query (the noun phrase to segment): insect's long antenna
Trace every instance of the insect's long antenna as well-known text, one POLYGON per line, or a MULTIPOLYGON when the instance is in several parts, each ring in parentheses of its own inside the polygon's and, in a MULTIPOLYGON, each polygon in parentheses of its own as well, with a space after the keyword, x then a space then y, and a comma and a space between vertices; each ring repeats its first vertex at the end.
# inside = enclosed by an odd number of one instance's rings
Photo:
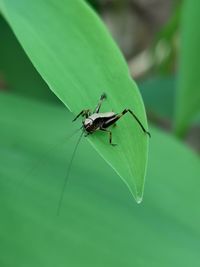
POLYGON ((82 132, 75 146, 74 150, 72 154, 71 159, 68 166, 67 172, 65 178, 64 183, 60 197, 58 204, 57 213, 57 215, 58 217, 60 212, 61 206, 63 199, 64 194, 67 182, 68 181, 70 172, 74 158, 78 147, 80 143, 82 137, 84 133, 85 132, 82 132))
POLYGON ((37 161, 32 167, 32 168, 29 169, 28 173, 27 173, 22 177, 20 183, 19 181, 20 185, 19 185, 20 187, 23 182, 24 182, 26 178, 30 176, 35 169, 44 163, 44 157, 54 149, 66 140, 70 139, 71 138, 83 128, 83 127, 77 129, 67 136, 64 137, 56 143, 50 146, 50 148, 48 149, 43 153, 42 154, 37 161))

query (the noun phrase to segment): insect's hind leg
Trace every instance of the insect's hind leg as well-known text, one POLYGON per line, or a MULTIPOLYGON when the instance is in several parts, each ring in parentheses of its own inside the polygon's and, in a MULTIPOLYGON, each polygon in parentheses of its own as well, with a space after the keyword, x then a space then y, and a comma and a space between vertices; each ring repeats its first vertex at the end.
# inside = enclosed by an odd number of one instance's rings
POLYGON ((83 110, 72 120, 73 122, 79 118, 80 116, 84 117, 85 115, 85 118, 88 118, 91 114, 89 109, 85 110, 83 110))
POLYGON ((113 144, 112 141, 112 132, 111 131, 101 127, 100 130, 105 132, 109 133, 109 142, 112 146, 116 146, 118 144, 113 144))
POLYGON ((150 138, 151 136, 150 132, 147 131, 142 124, 138 118, 134 113, 132 113, 134 112, 129 109, 124 109, 126 110, 123 110, 121 114, 117 115, 118 116, 118 120, 119 119, 128 112, 131 114, 140 126, 144 133, 148 134, 150 138))
POLYGON ((102 102, 106 99, 106 95, 104 92, 101 96, 97 106, 94 111, 94 113, 99 113, 100 107, 101 109, 102 102))

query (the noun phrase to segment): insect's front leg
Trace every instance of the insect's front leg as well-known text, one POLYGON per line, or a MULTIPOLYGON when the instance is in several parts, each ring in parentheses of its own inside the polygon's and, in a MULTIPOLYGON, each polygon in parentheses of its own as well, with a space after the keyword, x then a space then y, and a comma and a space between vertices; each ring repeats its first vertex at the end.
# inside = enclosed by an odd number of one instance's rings
POLYGON ((117 144, 112 143, 112 132, 111 131, 106 129, 107 128, 100 127, 100 129, 99 130, 109 133, 109 142, 112 146, 116 146, 117 144))
POLYGON ((85 134, 84 132, 84 137, 86 137, 92 133, 86 132, 85 134))
POLYGON ((99 111, 101 107, 103 100, 107 99, 106 98, 106 94, 104 92, 101 96, 96 108, 95 107, 94 113, 99 113, 99 111))
POLYGON ((87 118, 90 116, 90 111, 88 108, 87 110, 83 110, 71 121, 75 122, 74 121, 78 119, 76 118, 79 118, 81 116, 87 118))

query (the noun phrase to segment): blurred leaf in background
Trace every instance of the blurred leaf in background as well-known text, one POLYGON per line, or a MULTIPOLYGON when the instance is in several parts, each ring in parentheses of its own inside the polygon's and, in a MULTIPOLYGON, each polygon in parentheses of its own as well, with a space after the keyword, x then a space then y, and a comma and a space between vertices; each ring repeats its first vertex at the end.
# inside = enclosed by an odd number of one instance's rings
POLYGON ((173 120, 174 110, 173 102, 175 95, 176 78, 172 75, 170 76, 155 76, 139 82, 141 92, 144 100, 145 106, 149 113, 151 120, 158 119, 156 118, 161 119, 164 121, 166 120, 171 121, 173 120))
POLYGON ((150 158, 144 203, 138 206, 132 199, 131 194, 127 194, 127 188, 110 168, 85 140, 81 143, 72 168, 68 185, 66 189, 60 216, 56 217, 56 210, 67 167, 74 145, 73 140, 67 143, 62 151, 57 150, 47 155, 47 164, 42 164, 30 175, 26 176, 27 171, 43 156, 43 151, 67 133, 71 125, 72 116, 62 107, 48 104, 42 104, 0 93, 0 112, 6 116, 0 118, 0 145, 1 149, 0 158, 1 165, 0 174, 1 191, 0 198, 1 217, 0 242, 1 249, 0 260, 1 266, 12 267, 30 266, 39 267, 69 266, 73 267, 90 266, 128 267, 135 266, 145 267, 150 266, 158 267, 163 266, 198 267, 200 262, 199 258, 200 234, 199 222, 200 218, 199 207, 200 196, 199 192, 200 182, 199 177, 200 169, 199 158, 192 152, 172 137, 165 134, 156 129, 151 129, 153 135, 150 153, 150 158), (15 127, 15 135, 12 134, 15 127))
POLYGON ((154 70, 158 75, 158 73, 163 76, 166 76, 172 74, 176 71, 176 66, 178 50, 179 34, 180 23, 180 19, 182 8, 182 3, 179 1, 174 1, 172 10, 171 11, 171 16, 167 22, 156 35, 155 39, 153 43, 153 47, 154 65, 154 70))
POLYGON ((181 37, 180 60, 179 64, 180 66, 178 81, 178 89, 176 99, 176 111, 175 126, 175 130, 178 135, 183 135, 194 120, 200 112, 200 61, 198 56, 198 52, 200 45, 199 17, 200 7, 200 3, 198 0, 194 0, 190 1, 186 0, 184 3, 181 24, 181 37))

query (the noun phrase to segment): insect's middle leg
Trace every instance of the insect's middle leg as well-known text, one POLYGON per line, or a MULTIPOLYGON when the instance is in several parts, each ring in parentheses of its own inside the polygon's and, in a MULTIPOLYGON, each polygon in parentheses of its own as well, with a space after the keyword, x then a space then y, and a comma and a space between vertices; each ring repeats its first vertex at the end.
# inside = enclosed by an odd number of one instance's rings
POLYGON ((73 122, 78 118, 81 116, 87 118, 91 115, 90 110, 88 109, 86 110, 82 110, 73 120, 73 122))
POLYGON ((109 142, 112 146, 116 146, 118 144, 113 144, 112 141, 112 132, 111 131, 106 129, 102 127, 99 129, 99 130, 109 133, 109 142))

